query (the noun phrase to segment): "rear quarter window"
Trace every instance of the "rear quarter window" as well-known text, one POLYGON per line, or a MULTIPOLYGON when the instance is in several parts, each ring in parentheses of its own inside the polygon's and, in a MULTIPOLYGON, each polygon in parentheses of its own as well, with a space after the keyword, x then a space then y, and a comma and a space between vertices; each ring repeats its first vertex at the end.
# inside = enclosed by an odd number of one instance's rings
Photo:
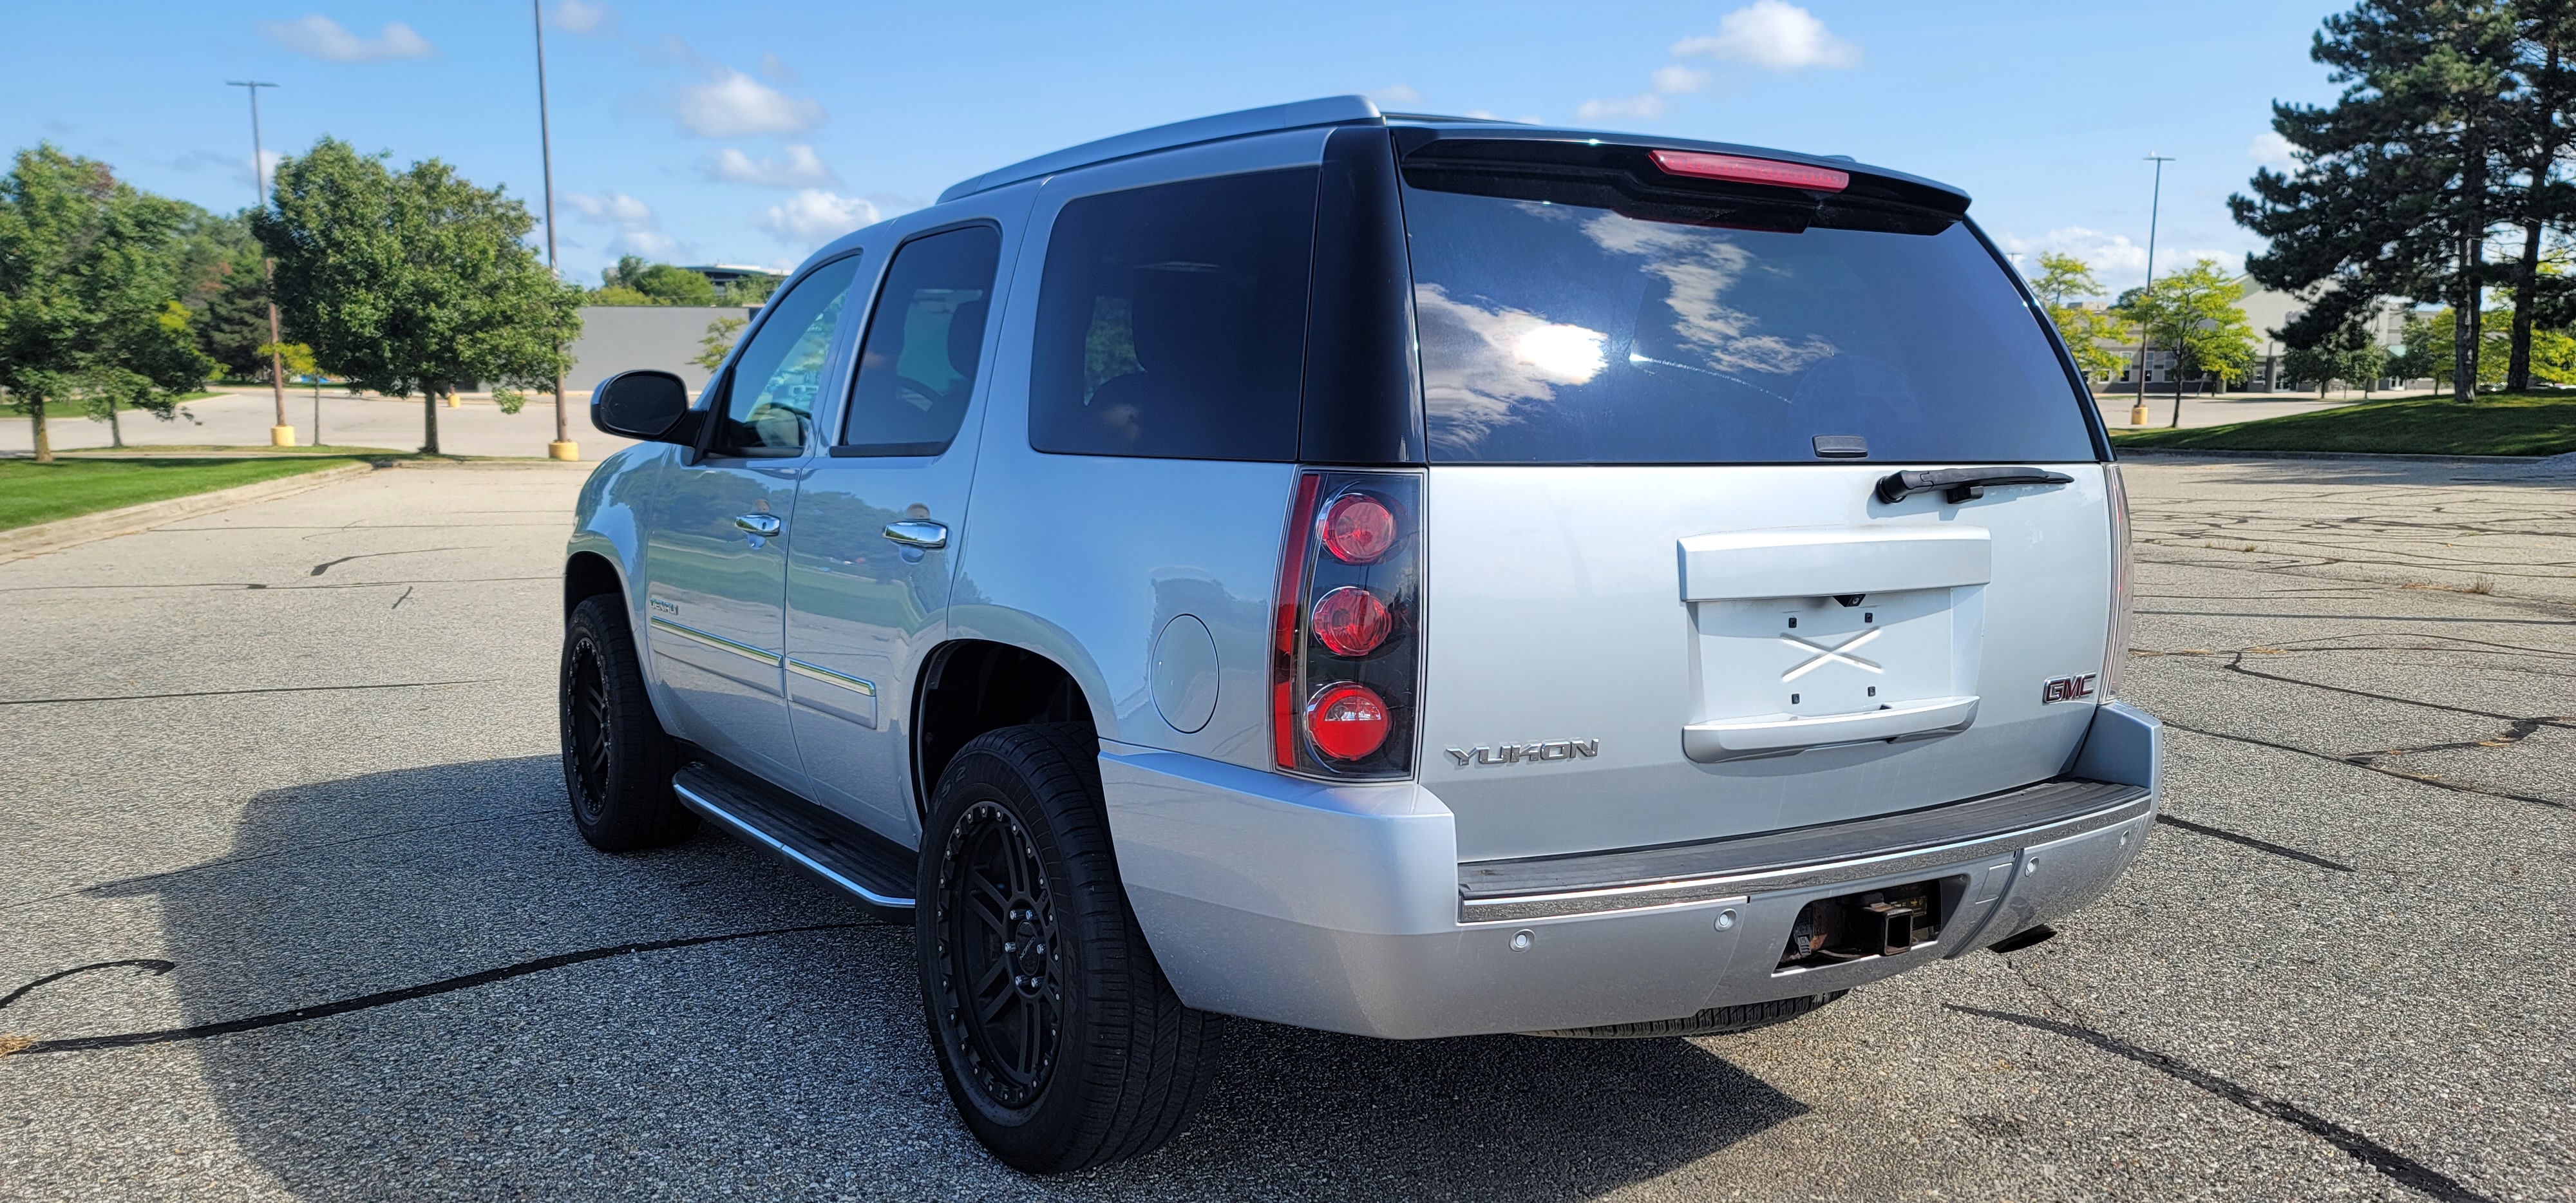
POLYGON ((1165 184, 1075 199, 1063 208, 1050 235, 1039 302, 1030 405, 1030 444, 1044 452, 1178 458, 1288 461, 1296 459, 1300 386, 1312 252, 1317 170, 1298 168, 1165 184))
POLYGON ((1436 462, 1595 463, 1815 463, 1819 436, 1865 439, 1869 460, 1906 462, 2091 461, 2095 452, 2080 393, 2004 268, 1964 221, 1933 222, 1936 232, 1810 227, 1800 231, 1731 228, 1633 216, 1606 208, 1411 186, 1405 188, 1430 456, 1436 462))

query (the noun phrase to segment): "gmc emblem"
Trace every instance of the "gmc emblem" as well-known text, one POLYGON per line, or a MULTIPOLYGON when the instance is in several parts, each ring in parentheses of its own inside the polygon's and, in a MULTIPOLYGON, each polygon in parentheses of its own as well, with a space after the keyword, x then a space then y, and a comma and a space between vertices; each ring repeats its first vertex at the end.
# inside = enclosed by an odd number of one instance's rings
POLYGON ((2042 702, 2046 704, 2082 700, 2093 696, 2098 674, 2081 675, 2053 678, 2044 682, 2042 702))

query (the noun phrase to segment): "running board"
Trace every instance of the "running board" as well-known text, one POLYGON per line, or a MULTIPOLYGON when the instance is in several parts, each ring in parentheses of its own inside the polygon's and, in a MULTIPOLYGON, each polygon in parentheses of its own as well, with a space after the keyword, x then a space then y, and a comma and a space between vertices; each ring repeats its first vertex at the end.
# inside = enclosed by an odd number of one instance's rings
POLYGON ((843 817, 762 784, 751 783, 704 764, 690 764, 675 775, 672 788, 685 806, 744 840, 846 892, 877 917, 893 923, 912 923, 914 854, 899 845, 843 817))

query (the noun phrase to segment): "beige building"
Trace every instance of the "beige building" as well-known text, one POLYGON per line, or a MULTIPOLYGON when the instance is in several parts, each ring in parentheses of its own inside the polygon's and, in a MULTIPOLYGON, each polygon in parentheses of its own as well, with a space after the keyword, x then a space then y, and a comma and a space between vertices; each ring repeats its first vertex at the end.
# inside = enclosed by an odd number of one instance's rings
MULTIPOLYGON (((2308 299, 2262 286, 2249 275, 2236 280, 2244 292, 2236 306, 2244 313, 2259 342, 2255 365, 2241 388, 2253 392, 2296 391, 2314 389, 2314 382, 2293 381, 2285 376, 2283 364, 2289 349, 2280 341, 2278 331, 2304 312, 2308 299)), ((2178 385, 2188 391, 2216 391, 2218 383, 2205 377, 2175 381, 2175 355, 2169 350, 2157 349, 2147 355, 2147 393, 2171 395, 2178 385)), ((2414 308, 2405 301, 2388 298, 2371 318, 2371 331, 2379 347, 2392 350, 2402 345, 2404 321, 2414 308)), ((2116 376, 2094 378, 2091 384, 2096 393, 2111 395, 2137 391, 2138 344, 2130 341, 2117 345, 2125 366, 2116 376)), ((2106 308, 2093 302, 2087 308, 2106 308)))

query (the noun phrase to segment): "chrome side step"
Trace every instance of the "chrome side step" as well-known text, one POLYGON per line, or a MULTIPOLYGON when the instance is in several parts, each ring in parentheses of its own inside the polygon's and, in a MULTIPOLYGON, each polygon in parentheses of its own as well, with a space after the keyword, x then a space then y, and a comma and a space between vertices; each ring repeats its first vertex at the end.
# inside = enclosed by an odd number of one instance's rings
POLYGON ((896 923, 912 922, 913 852, 841 816, 762 784, 749 782, 703 763, 685 766, 673 779, 673 790, 685 806, 744 840, 846 892, 881 919, 896 923))

